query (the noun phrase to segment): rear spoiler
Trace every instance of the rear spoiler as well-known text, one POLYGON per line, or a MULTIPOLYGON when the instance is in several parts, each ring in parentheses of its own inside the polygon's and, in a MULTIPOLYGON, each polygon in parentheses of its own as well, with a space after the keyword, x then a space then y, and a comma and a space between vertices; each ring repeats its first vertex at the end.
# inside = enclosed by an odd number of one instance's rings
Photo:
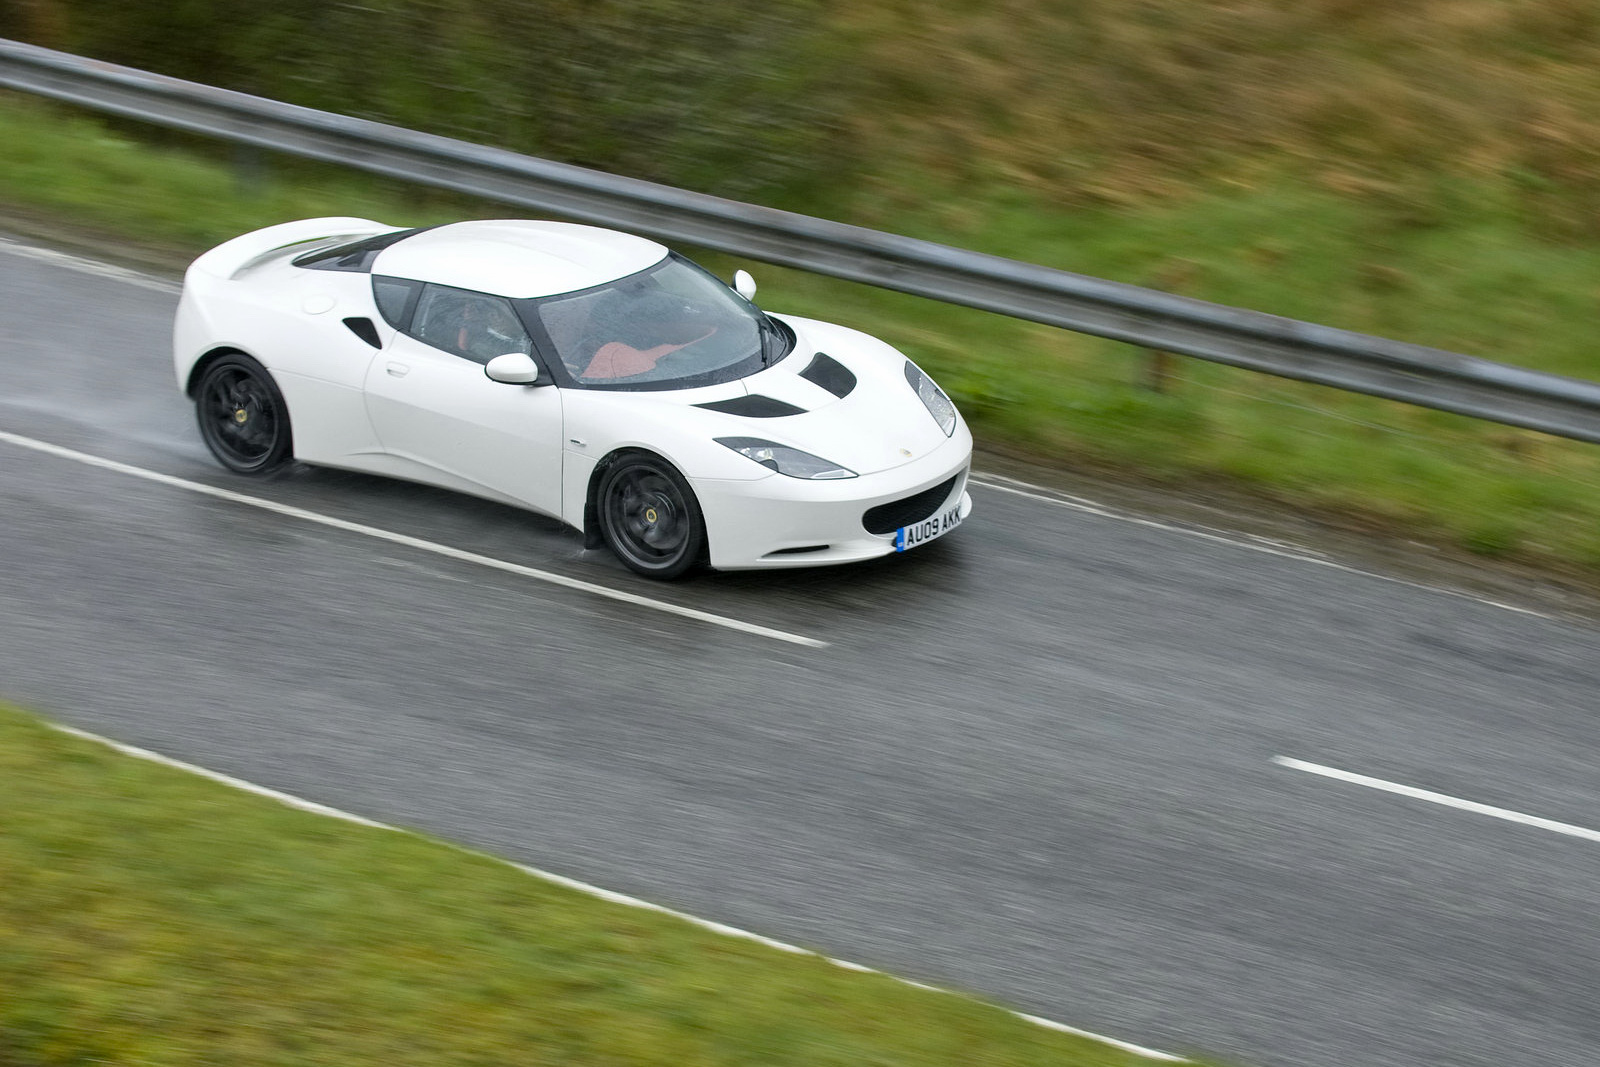
POLYGON ((325 239, 331 244, 394 231, 401 228, 357 217, 325 217, 278 224, 250 232, 230 240, 206 252, 193 262, 189 269, 219 278, 230 278, 254 259, 282 248, 325 239))

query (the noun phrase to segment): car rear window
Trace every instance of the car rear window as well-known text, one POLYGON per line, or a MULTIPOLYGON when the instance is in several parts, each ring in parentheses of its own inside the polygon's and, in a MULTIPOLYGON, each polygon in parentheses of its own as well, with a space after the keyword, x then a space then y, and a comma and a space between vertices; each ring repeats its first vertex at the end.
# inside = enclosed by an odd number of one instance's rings
POLYGON ((369 272, 375 259, 381 251, 406 238, 421 232, 428 227, 396 231, 363 238, 305 254, 293 260, 294 265, 310 269, 352 272, 369 272))

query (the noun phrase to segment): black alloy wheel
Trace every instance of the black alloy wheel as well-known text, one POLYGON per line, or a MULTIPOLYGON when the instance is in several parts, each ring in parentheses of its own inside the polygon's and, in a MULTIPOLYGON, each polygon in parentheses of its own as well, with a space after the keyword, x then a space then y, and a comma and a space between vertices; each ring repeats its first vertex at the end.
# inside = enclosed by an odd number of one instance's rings
POLYGON ((604 472, 598 491, 598 519, 605 542, 627 567, 644 576, 670 580, 684 575, 700 563, 705 553, 706 540, 704 522, 697 502, 685 479, 669 464, 653 455, 637 453, 621 457, 604 472))
POLYGON ((237 473, 252 475, 264 474, 280 467, 290 459, 292 448, 287 407, 271 376, 256 362, 244 356, 230 355, 216 360, 205 369, 195 392, 196 413, 201 435, 209 449, 224 466, 237 473))

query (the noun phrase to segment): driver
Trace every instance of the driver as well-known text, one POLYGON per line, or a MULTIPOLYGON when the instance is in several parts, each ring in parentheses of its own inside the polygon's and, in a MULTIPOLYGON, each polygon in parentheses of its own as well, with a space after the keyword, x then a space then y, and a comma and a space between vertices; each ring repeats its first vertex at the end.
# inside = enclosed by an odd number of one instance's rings
POLYGON ((531 353, 531 340, 508 306, 499 301, 491 299, 463 299, 460 311, 460 322, 455 341, 456 350, 465 357, 484 364, 499 355, 515 352, 526 354, 531 353))

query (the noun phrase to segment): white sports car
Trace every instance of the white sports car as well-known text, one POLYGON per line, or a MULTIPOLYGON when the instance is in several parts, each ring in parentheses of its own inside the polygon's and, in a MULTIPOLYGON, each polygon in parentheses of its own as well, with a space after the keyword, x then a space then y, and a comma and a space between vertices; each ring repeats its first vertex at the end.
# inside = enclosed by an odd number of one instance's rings
POLYGON ((971 435, 953 404, 930 378, 893 347, 832 323, 764 313, 751 302, 756 285, 740 270, 733 288, 654 241, 595 227, 540 221, 472 221, 421 229, 399 229, 359 218, 321 218, 268 227, 231 240, 197 258, 187 272, 173 336, 177 382, 195 402, 200 433, 221 464, 241 474, 264 474, 291 460, 381 474, 466 492, 557 517, 643 575, 672 579, 703 562, 720 569, 787 567, 855 561, 911 548, 950 531, 967 518, 971 435))

